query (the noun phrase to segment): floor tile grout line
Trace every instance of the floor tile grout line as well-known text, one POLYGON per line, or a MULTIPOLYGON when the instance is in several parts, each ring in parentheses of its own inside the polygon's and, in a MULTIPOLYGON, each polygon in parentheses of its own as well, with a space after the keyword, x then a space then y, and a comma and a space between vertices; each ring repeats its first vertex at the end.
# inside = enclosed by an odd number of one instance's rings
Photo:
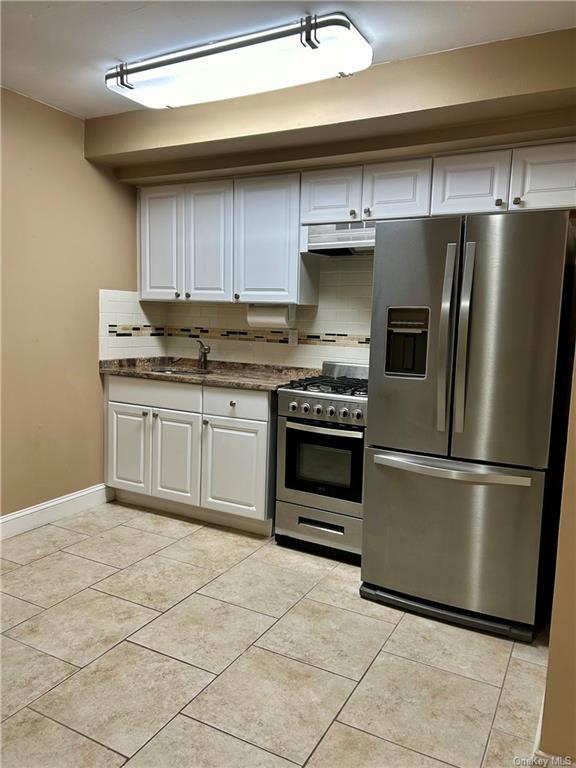
POLYGON ((403 613, 396 622, 390 620, 368 615, 359 611, 330 603, 311 596, 308 594, 307 598, 310 600, 320 604, 332 607, 361 616, 394 626, 397 626, 403 617, 404 613, 403 613))
POLYGON ((348 676, 325 668, 301 658, 297 658, 275 650, 261 646, 257 644, 258 640, 257 640, 249 647, 264 651, 288 660, 297 662, 322 672, 324 672, 335 676, 357 685, 359 681, 348 676))
POLYGON ((428 754, 402 744, 391 739, 382 737, 358 726, 349 724, 342 721, 334 721, 334 724, 341 725, 377 739, 380 741, 391 744, 402 749, 435 761, 450 768, 463 768, 456 763, 452 763, 437 757, 432 756, 428 754))
POLYGON ((130 758, 117 750, 75 729, 58 721, 51 716, 34 709, 29 704, 12 715, 4 721, 4 724, 13 716, 27 709, 42 717, 44 717, 54 723, 78 735, 107 750, 112 752, 122 758, 124 761, 123 765, 130 758))
MULTIPOLYGON (((4 638, 17 643, 37 652, 47 656, 61 663, 67 664, 76 668, 76 669, 69 674, 66 679, 71 676, 84 667, 57 656, 54 654, 40 649, 18 638, 11 637, 6 633, 10 630, 7 630, 1 634, 4 638)), ((64 683, 64 680, 59 681, 64 683)), ((60 683, 55 684, 59 685, 60 683)))
POLYGON ((382 652, 399 659, 424 666, 437 671, 453 675, 459 678, 489 686, 500 691, 503 684, 499 685, 492 683, 451 670, 449 670, 443 667, 439 667, 428 662, 424 662, 401 654, 390 651, 383 647, 380 652, 382 652))
MULTIPOLYGON (((221 673, 215 672, 206 668, 174 656, 163 651, 158 650, 149 646, 145 645, 129 636, 129 637, 124 638, 124 641, 144 649, 178 662, 207 673, 213 676, 213 679, 208 682, 202 690, 204 690, 221 673)), ((134 634, 139 631, 138 629, 134 634)), ((194 697, 190 700, 191 702, 194 697)))
POLYGON ((512 657, 513 645, 512 645, 508 659, 502 683, 490 725, 479 766, 482 768, 485 761, 489 743, 496 719, 506 680, 512 657))
MULTIPOLYGON (((94 585, 98 584, 123 570, 115 566, 111 566, 107 564, 85 558, 81 556, 66 552, 64 549, 51 554, 65 554, 80 560, 85 560, 91 563, 102 565, 106 567, 114 568, 116 572, 107 575, 96 581, 82 587, 76 591, 69 594, 60 600, 48 606, 43 606, 30 600, 14 595, 0 587, 0 593, 13 597, 15 597, 38 607, 45 611, 57 606, 74 596, 86 590, 94 587, 94 585)), ((39 561, 35 561, 29 565, 31 565, 39 561)))
POLYGON ((304 762, 303 766, 306 766, 314 753, 327 734, 329 730, 335 722, 339 722, 338 718, 354 693, 358 688, 381 653, 386 643, 394 633, 404 618, 406 614, 402 612, 402 615, 390 634, 382 643, 379 650, 374 657, 358 681, 356 681, 355 686, 347 697, 338 711, 334 716, 326 729, 310 754, 304 762))
POLYGON ((239 741, 263 751, 269 754, 284 760, 295 766, 302 768, 303 763, 299 763, 285 756, 273 751, 269 748, 248 740, 242 737, 225 730, 222 728, 206 722, 185 713, 181 710, 178 714, 194 722, 198 723, 239 741))

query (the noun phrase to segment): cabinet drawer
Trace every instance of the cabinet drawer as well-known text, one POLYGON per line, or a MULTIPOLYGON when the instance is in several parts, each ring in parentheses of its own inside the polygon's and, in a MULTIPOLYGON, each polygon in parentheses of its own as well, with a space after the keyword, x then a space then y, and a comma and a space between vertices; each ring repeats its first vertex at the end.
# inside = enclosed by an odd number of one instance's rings
POLYGON ((267 392, 229 388, 218 388, 206 386, 204 390, 204 414, 217 416, 234 417, 264 421, 269 421, 269 396, 267 392))
POLYGON ((202 386, 176 382, 165 382, 133 378, 108 376, 108 399, 116 402, 137 404, 146 406, 200 413, 202 409, 202 386))

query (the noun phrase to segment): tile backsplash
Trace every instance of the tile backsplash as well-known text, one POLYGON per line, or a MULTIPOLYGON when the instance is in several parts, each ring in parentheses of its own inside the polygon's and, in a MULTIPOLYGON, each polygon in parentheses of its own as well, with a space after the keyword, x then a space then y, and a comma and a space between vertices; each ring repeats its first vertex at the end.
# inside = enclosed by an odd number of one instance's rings
POLYGON ((317 367, 326 359, 354 362, 368 362, 369 345, 373 258, 365 255, 345 257, 321 257, 318 306, 297 307, 295 331, 252 328, 246 321, 246 305, 210 303, 169 303, 139 302, 135 292, 100 290, 100 359, 159 356, 192 357, 197 356, 196 338, 208 339, 211 349, 211 358, 231 361, 317 367))

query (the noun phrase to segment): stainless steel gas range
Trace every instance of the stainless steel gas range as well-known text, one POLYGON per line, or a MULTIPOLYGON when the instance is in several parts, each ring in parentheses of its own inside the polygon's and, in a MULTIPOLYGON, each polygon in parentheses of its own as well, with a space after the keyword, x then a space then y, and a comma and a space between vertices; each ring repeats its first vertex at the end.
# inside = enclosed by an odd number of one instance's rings
POLYGON ((278 390, 278 437, 276 515, 275 529, 277 538, 287 537, 359 554, 361 550, 364 434, 367 421, 367 388, 368 366, 324 362, 321 376, 296 380, 278 390))

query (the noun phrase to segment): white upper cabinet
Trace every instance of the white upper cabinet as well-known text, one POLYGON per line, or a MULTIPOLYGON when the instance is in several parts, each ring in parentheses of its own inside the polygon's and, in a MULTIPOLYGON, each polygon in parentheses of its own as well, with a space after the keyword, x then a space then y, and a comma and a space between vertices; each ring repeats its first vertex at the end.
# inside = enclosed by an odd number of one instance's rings
POLYGON ((362 219, 380 219, 429 215, 430 208, 430 194, 432 159, 416 159, 407 161, 393 162, 364 166, 362 202, 362 219))
POLYGON ((201 445, 201 430, 202 416, 198 414, 159 409, 152 411, 152 477, 151 492, 153 496, 198 506, 200 502, 201 445))
POLYGON ((435 158, 434 163, 431 211, 432 215, 445 214, 501 211, 507 209, 510 171, 512 153, 510 149, 501 151, 485 152, 435 158))
POLYGON ((184 200, 185 190, 184 186, 167 186, 163 187, 145 188, 140 191, 140 298, 147 300, 172 300, 180 297, 182 290, 184 238, 184 200))
POLYGON ((362 167, 350 167, 346 168, 334 168, 302 172, 301 209, 301 224, 344 222, 362 219, 361 203, 362 199, 362 167))
POLYGON ((232 300, 233 212, 233 181, 220 181, 189 185, 186 189, 185 206, 185 233, 184 268, 185 298, 190 300, 215 302, 222 301, 228 302, 232 300))
POLYGON ((510 191, 510 210, 524 210, 538 208, 576 208, 576 142, 534 147, 515 149, 513 153, 512 172, 510 191))
POLYGON ((289 174, 276 176, 242 179, 236 179, 234 186, 234 299, 244 302, 283 303, 297 303, 300 266, 299 239, 299 218, 300 174, 289 174))

